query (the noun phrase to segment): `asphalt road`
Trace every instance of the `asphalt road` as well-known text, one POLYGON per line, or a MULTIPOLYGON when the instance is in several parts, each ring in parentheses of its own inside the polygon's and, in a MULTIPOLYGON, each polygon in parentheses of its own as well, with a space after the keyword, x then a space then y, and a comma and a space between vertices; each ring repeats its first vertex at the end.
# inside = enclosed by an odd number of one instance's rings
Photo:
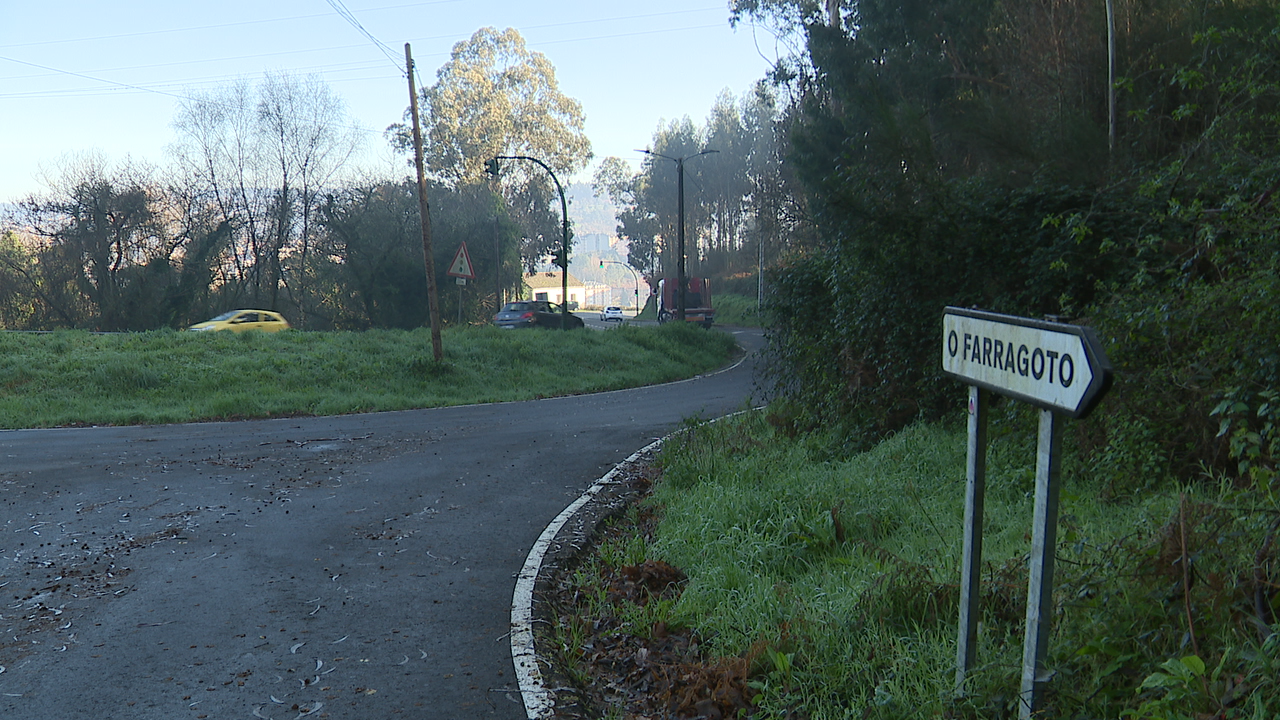
MULTIPOLYGON (((514 578, 544 525, 613 465, 692 416, 716 417, 745 407, 754 385, 752 358, 733 369, 680 383, 620 392, 527 402, 341 417, 144 427, 0 431, 0 719, 41 720, 300 718, 524 718, 507 637, 514 578)), ((751 352, 761 345, 759 332, 745 331, 739 341, 751 352)))

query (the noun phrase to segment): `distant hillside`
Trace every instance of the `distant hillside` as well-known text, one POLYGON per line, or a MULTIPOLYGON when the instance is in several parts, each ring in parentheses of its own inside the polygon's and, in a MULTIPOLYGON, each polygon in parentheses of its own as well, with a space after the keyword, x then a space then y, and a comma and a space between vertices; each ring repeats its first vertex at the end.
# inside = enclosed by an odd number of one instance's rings
POLYGON ((579 238, 589 235, 602 234, 612 237, 616 232, 617 224, 614 207, 607 197, 597 197, 592 187, 586 183, 575 183, 566 188, 566 195, 570 204, 569 214, 574 227, 575 236, 579 238))

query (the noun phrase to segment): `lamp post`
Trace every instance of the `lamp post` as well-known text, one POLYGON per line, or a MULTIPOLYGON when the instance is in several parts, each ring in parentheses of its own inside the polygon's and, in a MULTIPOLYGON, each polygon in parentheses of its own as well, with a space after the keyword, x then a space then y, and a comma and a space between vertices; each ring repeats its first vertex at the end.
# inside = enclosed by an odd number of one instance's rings
POLYGON ((561 248, 555 259, 554 263, 562 268, 561 329, 567 329, 568 302, 567 289, 567 271, 569 264, 569 220, 567 214, 567 201, 562 185, 550 167, 541 160, 526 156, 496 156, 486 162, 486 171, 496 177, 500 174, 499 160, 504 159, 524 160, 536 163, 549 173, 557 189, 562 207, 562 241, 561 248))
POLYGON ((639 284, 638 273, 629 264, 615 261, 600 259, 600 268, 603 269, 605 264, 618 264, 631 271, 635 280, 635 298, 636 316, 640 315, 640 307, 638 298, 639 292, 639 284))
POLYGON ((683 322, 685 318, 685 296, 687 287, 685 247, 684 208, 684 161, 700 156, 720 152, 716 150, 707 149, 689 156, 672 157, 646 149, 638 151, 645 154, 674 161, 677 167, 678 181, 678 265, 676 303, 678 320, 683 322))

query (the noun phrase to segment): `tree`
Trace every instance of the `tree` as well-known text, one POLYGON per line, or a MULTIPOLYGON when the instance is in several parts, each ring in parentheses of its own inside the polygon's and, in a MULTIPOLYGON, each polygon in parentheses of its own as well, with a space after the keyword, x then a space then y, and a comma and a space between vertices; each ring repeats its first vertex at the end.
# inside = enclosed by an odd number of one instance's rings
MULTIPOLYGON (((235 235, 219 281, 226 304, 260 304, 276 310, 284 302, 279 293, 286 292, 291 305, 302 310, 309 307, 309 258, 315 239, 318 199, 357 148, 359 140, 354 127, 349 124, 341 99, 316 78, 269 74, 255 87, 246 81, 206 92, 191 93, 174 122, 181 139, 172 150, 192 194, 218 209, 219 219, 229 222, 235 235)), ((305 317, 296 318, 295 323, 305 324, 305 317)))
POLYGON ((319 248, 327 260, 322 276, 332 276, 333 302, 322 311, 335 328, 415 328, 428 322, 423 258, 419 229, 419 211, 415 183, 403 182, 358 186, 330 195, 321 208, 321 221, 328 233, 319 248))
POLYGON ((159 184, 149 168, 133 165, 110 168, 100 158, 89 156, 68 164, 47 195, 32 195, 18 204, 20 226, 30 229, 31 240, 7 244, 0 253, 0 286, 27 298, 21 309, 26 326, 89 328, 103 330, 141 330, 173 326, 190 321, 189 313, 199 296, 207 290, 216 256, 228 233, 225 228, 211 229, 193 222, 175 203, 175 194, 159 184))
POLYGON ((616 157, 607 157, 599 165, 593 179, 593 188, 597 194, 608 196, 617 210, 617 234, 628 243, 628 264, 642 273, 660 277, 657 253, 661 227, 655 214, 643 203, 646 188, 641 174, 634 173, 625 161, 616 157))
POLYGON ((675 247, 679 229, 677 168, 670 158, 691 158, 705 150, 717 151, 684 164, 686 252, 690 274, 721 275, 754 270, 761 261, 760 245, 766 237, 771 245, 770 258, 776 257, 777 249, 792 228, 786 216, 786 185, 783 181, 776 111, 772 94, 763 86, 740 100, 725 91, 718 97, 704 126, 697 126, 688 117, 660 125, 652 137, 652 154, 646 157, 639 173, 632 173, 624 161, 608 157, 598 169, 593 182, 598 193, 607 194, 618 209, 618 233, 628 240, 630 265, 656 277, 673 274, 677 263, 675 247), (754 244, 748 257, 742 252, 747 241, 754 244))
POLYGON ((37 268, 36 256, 17 231, 3 228, 0 232, 0 328, 8 330, 33 328, 40 325, 40 314, 43 308, 37 297, 39 286, 33 279, 37 268))
MULTIPOLYGON (((436 83, 421 91, 427 115, 426 161, 431 173, 444 183, 455 184, 479 181, 485 177, 485 162, 496 155, 529 155, 539 158, 554 170, 569 176, 586 165, 591 156, 590 143, 585 134, 581 103, 560 92, 553 65, 543 54, 529 51, 519 31, 509 28, 501 32, 491 27, 478 29, 469 40, 455 44, 449 61, 438 70, 436 83)), ((404 127, 392 128, 404 147, 404 127)))
POLYGON ((272 217, 269 248, 271 266, 270 305, 276 306, 281 286, 294 292, 294 304, 298 305, 306 289, 307 262, 314 239, 317 198, 357 148, 357 140, 351 128, 344 125, 345 113, 342 100, 314 77, 300 81, 288 76, 268 74, 262 83, 257 111, 261 129, 278 185, 270 209, 272 217), (281 253, 292 245, 295 281, 287 282, 281 264, 281 253))
MULTIPOLYGON (((563 180, 584 167, 592 156, 580 103, 560 92, 553 65, 543 54, 527 50, 522 36, 514 29, 481 28, 467 40, 454 45, 450 60, 438 70, 436 82, 421 92, 426 112, 425 160, 430 174, 445 186, 460 187, 486 179, 485 163, 493 157, 522 155, 535 157, 548 165, 563 180)), ((508 163, 503 166, 502 193, 511 205, 513 217, 526 228, 528 235, 523 252, 526 266, 532 267, 561 241, 558 201, 552 182, 545 172, 530 163, 508 163)), ((403 151, 412 147, 410 129, 401 123, 387 128, 392 143, 403 151)))
MULTIPOLYGON (((319 312, 331 326, 339 328, 414 328, 428 322, 416 182, 381 182, 352 186, 329 196, 322 206, 321 221, 325 230, 319 249, 317 275, 331 299, 319 312)), ((477 278, 458 293, 441 293, 441 317, 449 322, 461 314, 465 322, 487 319, 493 311, 498 293, 491 279, 500 278, 503 292, 511 296, 518 289, 520 278, 518 255, 519 232, 506 216, 502 201, 484 185, 473 184, 458 189, 434 183, 429 189, 433 202, 432 216, 437 283, 442 287, 454 286, 447 273, 450 260, 460 244, 466 242, 477 278), (459 314, 459 297, 463 305, 459 314)))

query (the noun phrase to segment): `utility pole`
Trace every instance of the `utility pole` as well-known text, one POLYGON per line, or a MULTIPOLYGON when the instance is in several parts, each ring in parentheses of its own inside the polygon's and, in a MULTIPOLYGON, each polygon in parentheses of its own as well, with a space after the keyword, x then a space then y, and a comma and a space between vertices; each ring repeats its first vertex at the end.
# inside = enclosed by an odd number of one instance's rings
POLYGON ((416 172, 420 210, 422 239, 427 286, 430 321, 434 360, 439 363, 443 358, 441 335, 441 324, 433 256, 430 213, 426 187, 418 101, 414 80, 414 66, 409 42, 405 46, 406 69, 409 89, 416 172))
POLYGON ((674 161, 677 167, 678 183, 678 270, 676 300, 677 313, 676 318, 681 322, 685 321, 685 305, 687 288, 686 267, 684 207, 684 165, 686 160, 703 155, 720 152, 716 150, 704 150, 696 154, 675 158, 645 149, 640 151, 646 154, 674 161))
POLYGON ((686 293, 687 289, 685 237, 684 180, 684 157, 677 159, 678 189, 678 263, 677 286, 677 319, 682 326, 686 318, 686 293))
POLYGON ((1109 119, 1108 128, 1109 152, 1113 152, 1116 138, 1116 104, 1115 81, 1115 41, 1114 10, 1112 0, 1106 0, 1108 49, 1108 111, 1109 119))

